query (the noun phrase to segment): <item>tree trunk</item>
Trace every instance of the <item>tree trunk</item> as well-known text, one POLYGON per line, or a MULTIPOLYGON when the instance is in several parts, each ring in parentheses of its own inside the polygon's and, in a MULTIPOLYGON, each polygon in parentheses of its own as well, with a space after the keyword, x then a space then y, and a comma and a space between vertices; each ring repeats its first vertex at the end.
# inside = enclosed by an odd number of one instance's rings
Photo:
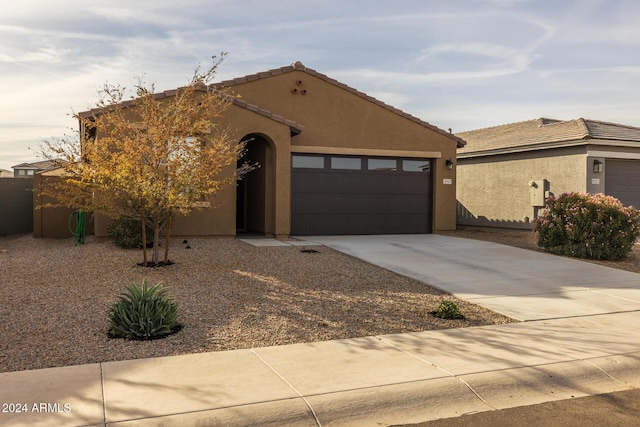
POLYGON ((167 264, 168 262, 168 257, 170 242, 171 229, 172 221, 172 208, 169 208, 169 214, 165 240, 164 257, 164 263, 167 264))
POLYGON ((143 260, 143 266, 147 267, 147 247, 146 226, 146 222, 144 217, 145 216, 141 217, 142 237, 143 260))
POLYGON ((160 234, 160 224, 158 220, 159 219, 154 219, 154 235, 153 250, 152 261, 153 265, 157 265, 159 261, 160 234))

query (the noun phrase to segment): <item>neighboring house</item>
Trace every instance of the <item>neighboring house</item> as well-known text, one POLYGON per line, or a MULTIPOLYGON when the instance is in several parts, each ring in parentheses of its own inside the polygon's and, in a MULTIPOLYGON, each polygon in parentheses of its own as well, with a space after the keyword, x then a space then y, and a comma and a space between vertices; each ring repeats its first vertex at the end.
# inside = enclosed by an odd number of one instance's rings
MULTIPOLYGON (((248 140, 246 158, 262 166, 251 172, 235 186, 231 185, 216 196, 212 207, 174 220, 172 235, 234 235, 243 230, 279 237, 293 235, 336 234, 420 233, 455 229, 456 192, 455 183, 456 149, 465 145, 462 139, 304 66, 298 62, 292 65, 219 83, 213 86, 229 88, 241 98, 234 98, 232 106, 225 112, 222 125, 234 131, 238 141, 248 140)), ((94 232, 99 236, 106 235, 106 220, 96 215, 94 232)), ((176 91, 168 91, 157 96, 170 96, 176 91)))
POLYGON ((47 160, 43 161, 40 161, 28 163, 23 163, 12 167, 13 171, 13 176, 17 178, 24 178, 33 177, 35 173, 44 171, 52 169, 56 166, 56 162, 52 160, 47 160))
POLYGON ((2 169, 0 169, 0 178, 9 178, 14 177, 14 173, 8 170, 2 169))
POLYGON ((626 205, 640 206, 640 128, 592 120, 579 119, 564 121, 542 118, 534 120, 459 133, 456 135, 466 141, 467 145, 458 150, 457 192, 458 202, 457 224, 517 228, 531 228, 539 209, 543 208, 545 195, 569 192, 603 193, 618 198, 626 205))

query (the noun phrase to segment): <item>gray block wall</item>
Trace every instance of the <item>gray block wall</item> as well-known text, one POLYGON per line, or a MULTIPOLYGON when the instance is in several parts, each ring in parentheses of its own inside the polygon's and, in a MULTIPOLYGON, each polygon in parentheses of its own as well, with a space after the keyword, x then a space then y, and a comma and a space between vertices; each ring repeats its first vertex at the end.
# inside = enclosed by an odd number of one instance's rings
POLYGON ((0 236, 14 234, 33 232, 33 178, 0 178, 0 236))

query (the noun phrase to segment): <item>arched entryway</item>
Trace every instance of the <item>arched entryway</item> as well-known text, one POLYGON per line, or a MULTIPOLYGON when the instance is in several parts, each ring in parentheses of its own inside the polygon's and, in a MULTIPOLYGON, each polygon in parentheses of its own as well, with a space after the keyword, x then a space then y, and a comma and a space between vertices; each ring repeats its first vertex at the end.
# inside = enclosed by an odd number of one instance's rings
POLYGON ((241 139, 246 142, 246 151, 243 157, 238 160, 238 166, 246 162, 252 165, 257 163, 258 167, 247 174, 237 182, 236 201, 236 233, 256 233, 266 235, 272 235, 274 231, 273 221, 274 201, 274 187, 273 168, 274 159, 272 142, 266 136, 258 134, 250 134, 241 139))

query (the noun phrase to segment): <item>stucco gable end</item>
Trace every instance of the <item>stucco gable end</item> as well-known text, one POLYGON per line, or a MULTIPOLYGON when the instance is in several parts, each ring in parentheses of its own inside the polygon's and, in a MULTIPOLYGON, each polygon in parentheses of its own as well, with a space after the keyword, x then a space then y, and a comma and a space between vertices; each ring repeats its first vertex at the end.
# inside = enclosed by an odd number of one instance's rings
POLYGON ((295 71, 301 71, 347 91, 359 97, 375 104, 404 118, 438 133, 456 142, 457 149, 466 146, 466 141, 455 135, 407 113, 372 97, 349 86, 303 65, 300 61, 291 65, 253 74, 230 80, 223 81, 219 83, 214 83, 212 86, 219 89, 254 81, 261 79, 284 74, 295 71))

